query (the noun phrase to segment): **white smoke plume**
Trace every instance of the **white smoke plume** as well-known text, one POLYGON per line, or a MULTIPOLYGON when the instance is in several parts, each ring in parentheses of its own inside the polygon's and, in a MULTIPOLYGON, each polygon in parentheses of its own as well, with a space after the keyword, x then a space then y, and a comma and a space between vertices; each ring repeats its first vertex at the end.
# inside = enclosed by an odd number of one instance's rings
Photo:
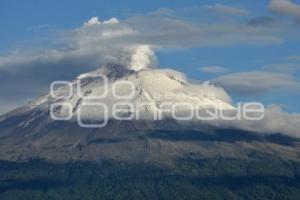
POLYGON ((156 61, 156 57, 154 52, 150 47, 149 45, 139 45, 133 49, 130 59, 129 64, 130 69, 137 71, 144 69, 150 68, 154 66, 156 61))

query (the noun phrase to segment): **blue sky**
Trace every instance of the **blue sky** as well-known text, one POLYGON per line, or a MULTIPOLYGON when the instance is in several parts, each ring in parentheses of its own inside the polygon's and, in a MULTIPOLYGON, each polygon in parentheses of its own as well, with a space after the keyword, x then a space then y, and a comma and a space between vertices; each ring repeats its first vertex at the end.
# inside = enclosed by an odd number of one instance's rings
MULTIPOLYGON (((49 1, 29 0, 24 1, 10 0, 1 0, 0 5, 0 72, 0 114, 21 105, 46 91, 50 82, 59 79, 72 79, 79 73, 91 70, 96 67, 95 62, 85 63, 84 61, 94 56, 86 55, 79 63, 86 66, 73 68, 69 66, 78 63, 64 58, 54 63, 46 61, 39 57, 45 49, 58 49, 62 56, 69 56, 64 49, 74 47, 74 43, 70 43, 66 36, 71 35, 72 41, 76 43, 87 38, 83 35, 72 32, 81 28, 83 23, 95 15, 102 21, 115 17, 121 22, 115 30, 123 30, 129 27, 139 31, 138 40, 133 43, 144 42, 153 46, 160 68, 173 68, 183 72, 193 79, 209 80, 224 87, 236 102, 241 101, 260 101, 266 104, 278 104, 290 112, 300 112, 299 100, 300 96, 300 27, 300 1, 280 0, 231 0, 205 1, 187 0, 183 1, 175 0, 130 1, 126 0, 107 1, 101 0, 82 1, 76 0, 53 0, 49 1), (243 86, 243 79, 250 83, 243 86), (28 61, 28 57, 34 57, 34 61, 28 61), (154 37, 162 32, 164 36, 154 37), (181 29, 187 27, 186 33, 181 29), (58 68, 62 70, 56 74, 58 68), (168 27, 172 30, 169 34, 168 27)), ((120 36, 115 40, 122 43, 127 37, 120 36)), ((104 50, 96 48, 102 53, 108 53, 104 50)), ((99 44, 103 44, 102 39, 99 44)))

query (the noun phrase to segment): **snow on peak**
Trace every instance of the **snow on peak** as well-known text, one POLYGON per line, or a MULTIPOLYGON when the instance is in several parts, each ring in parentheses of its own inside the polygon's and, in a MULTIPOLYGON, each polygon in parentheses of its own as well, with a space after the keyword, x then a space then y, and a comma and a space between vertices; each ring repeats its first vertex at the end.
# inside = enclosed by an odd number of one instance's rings
POLYGON ((173 113, 169 111, 162 111, 162 110, 174 108, 176 113, 183 114, 190 111, 193 112, 202 111, 208 109, 235 110, 235 108, 231 103, 231 99, 227 93, 222 89, 213 85, 208 82, 202 83, 191 83, 183 73, 169 69, 155 69, 144 68, 143 70, 135 71, 121 65, 115 64, 107 64, 96 70, 80 75, 74 80, 68 84, 60 87, 28 104, 21 110, 15 111, 20 113, 38 110, 39 112, 48 113, 53 111, 56 117, 61 117, 72 116, 71 120, 77 120, 79 115, 85 120, 97 120, 102 117, 109 119, 114 119, 115 107, 118 104, 118 116, 126 116, 131 114, 141 120, 156 120, 152 118, 161 114, 158 114, 162 112, 161 118, 169 118, 173 113), (107 112, 97 106, 85 106, 88 104, 98 104, 107 105, 107 112), (100 77, 107 77, 107 81, 100 77), (175 109, 173 105, 177 105, 175 109))
MULTIPOLYGON (((72 112, 72 116, 77 116, 79 111, 84 119, 94 119, 102 115, 101 110, 93 107, 87 108, 84 104, 99 102, 108 106, 108 118, 112 118, 114 106, 118 104, 131 104, 136 114, 147 119, 154 116, 156 112, 160 112, 161 106, 165 105, 168 106, 176 104, 185 104, 177 109, 191 109, 186 104, 193 105, 193 109, 198 109, 198 105, 200 105, 199 109, 207 108, 234 109, 231 103, 231 99, 223 89, 207 83, 201 84, 193 84, 189 82, 185 75, 174 70, 166 69, 151 69, 136 71, 130 70, 123 66, 112 64, 108 64, 94 71, 80 75, 71 84, 73 94, 65 99, 67 91, 63 88, 58 88, 54 93, 56 97, 54 98, 49 94, 39 99, 32 104, 36 107, 48 109, 54 103, 62 103, 62 105, 70 105, 72 112), (102 75, 108 78, 105 86, 105 81, 96 75, 102 75), (125 96, 126 98, 120 98, 114 95, 116 93, 120 96, 125 96), (105 93, 107 94, 99 99, 95 98, 100 96, 105 93)), ((67 108, 61 107, 55 111, 58 116, 65 116, 64 112, 67 108)), ((123 109, 125 114, 129 112, 123 109)))

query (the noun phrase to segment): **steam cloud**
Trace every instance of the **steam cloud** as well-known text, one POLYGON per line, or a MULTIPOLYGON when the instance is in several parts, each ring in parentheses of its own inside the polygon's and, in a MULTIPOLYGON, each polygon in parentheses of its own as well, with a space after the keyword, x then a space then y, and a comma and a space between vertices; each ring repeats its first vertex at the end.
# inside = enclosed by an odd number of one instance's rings
POLYGON ((154 64, 156 60, 155 54, 151 48, 147 45, 140 45, 133 50, 129 66, 130 66, 130 69, 137 71, 144 69, 151 68, 154 64))

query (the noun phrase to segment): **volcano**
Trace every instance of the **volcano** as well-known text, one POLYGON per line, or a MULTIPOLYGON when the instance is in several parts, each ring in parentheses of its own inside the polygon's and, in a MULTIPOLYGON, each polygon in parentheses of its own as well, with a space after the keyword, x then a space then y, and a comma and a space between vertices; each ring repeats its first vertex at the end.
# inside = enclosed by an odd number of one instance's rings
POLYGON ((69 199, 85 198, 90 199, 182 199, 222 199, 226 198, 249 199, 260 197, 268 199, 272 197, 298 199, 300 183, 299 178, 300 170, 299 157, 300 153, 299 139, 284 133, 271 132, 265 133, 252 131, 234 126, 225 126, 198 119, 198 115, 214 110, 232 113, 237 110, 228 94, 221 88, 206 82, 202 83, 190 81, 181 73, 170 69, 145 69, 133 70, 117 64, 107 64, 94 71, 80 75, 72 81, 57 81, 51 85, 50 92, 23 106, 0 117, 0 197, 4 199, 14 198, 19 195, 26 199, 50 199, 63 196, 69 199))
POLYGON ((261 152, 287 159, 298 160, 299 151, 297 139, 282 135, 278 133, 265 135, 239 129, 215 127, 200 120, 196 120, 187 113, 193 113, 207 109, 216 108, 222 110, 231 111, 236 109, 227 93, 223 89, 207 83, 191 83, 182 73, 168 69, 144 69, 136 71, 117 64, 107 64, 92 72, 79 75, 75 80, 68 82, 57 82, 52 85, 50 92, 23 106, 4 115, 0 119, 0 158, 4 160, 21 161, 41 158, 52 161, 61 161, 66 162, 71 160, 94 161, 109 159, 134 162, 145 162, 165 164, 172 164, 175 160, 185 158, 199 159, 219 156, 227 158, 246 159, 255 152, 261 152), (162 105, 170 107, 177 105, 173 112, 162 112, 162 105), (118 112, 114 112, 115 105, 119 105, 118 112), (185 120, 174 119, 174 115, 181 119, 185 120))

